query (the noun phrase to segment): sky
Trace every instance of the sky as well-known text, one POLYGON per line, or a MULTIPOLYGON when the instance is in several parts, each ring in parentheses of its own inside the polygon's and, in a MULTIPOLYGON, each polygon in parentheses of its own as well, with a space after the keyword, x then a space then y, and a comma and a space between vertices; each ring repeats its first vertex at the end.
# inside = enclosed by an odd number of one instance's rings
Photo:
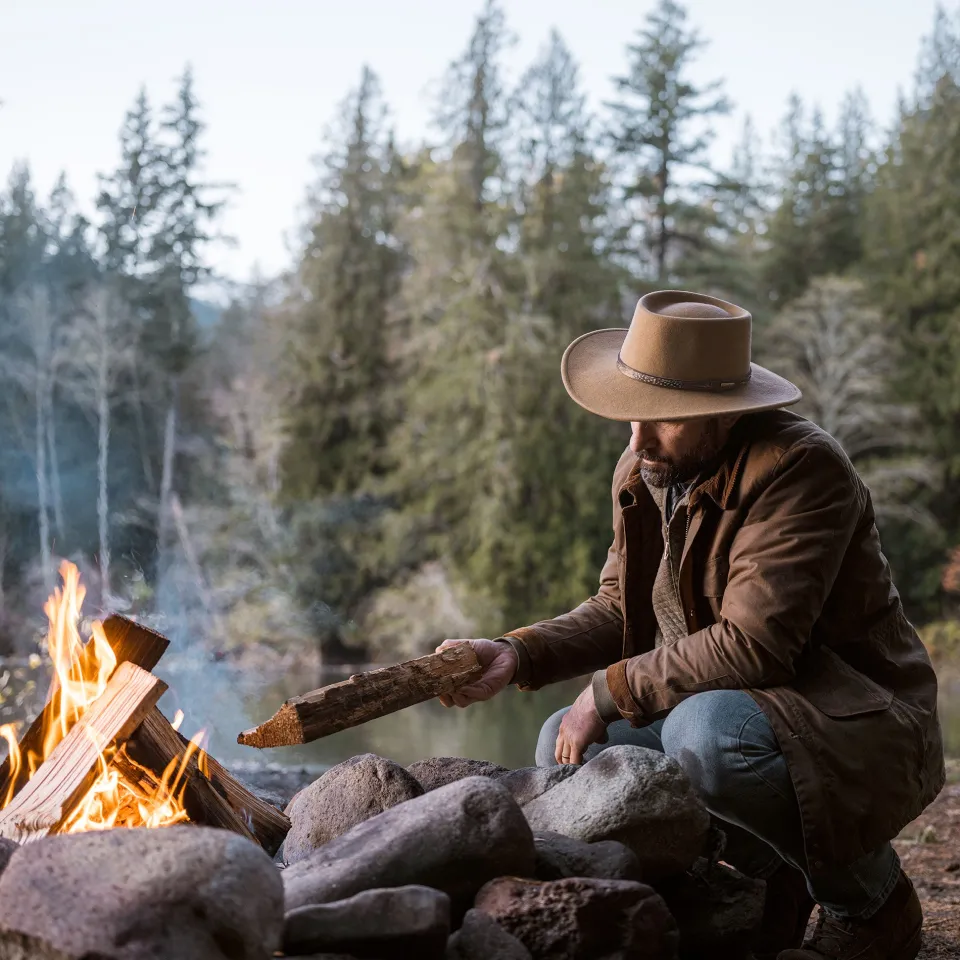
MULTIPOLYGON (((165 0, 0 0, 0 178, 6 178, 15 161, 28 161, 39 193, 47 194, 61 170, 88 213, 99 173, 111 170, 119 161, 118 134, 124 115, 143 85, 154 104, 171 100, 185 64, 191 64, 207 130, 206 177, 237 185, 221 226, 236 242, 210 251, 217 272, 238 281, 282 271, 293 262, 297 228, 325 128, 367 64, 378 73, 402 143, 412 144, 435 133, 430 124, 438 81, 448 63, 463 50, 483 0, 165 0)), ((719 121, 712 159, 718 167, 726 164, 747 113, 767 142, 782 118, 791 92, 822 107, 829 122, 846 92, 860 85, 882 125, 891 121, 899 91, 910 89, 920 41, 932 25, 937 0, 687 0, 689 21, 709 43, 692 71, 696 81, 723 79, 735 113, 719 121)), ((655 4, 652 0, 503 0, 508 23, 517 39, 506 60, 508 79, 515 79, 536 56, 554 26, 578 58, 587 99, 596 108, 612 95, 611 78, 625 69, 624 48, 655 4)))

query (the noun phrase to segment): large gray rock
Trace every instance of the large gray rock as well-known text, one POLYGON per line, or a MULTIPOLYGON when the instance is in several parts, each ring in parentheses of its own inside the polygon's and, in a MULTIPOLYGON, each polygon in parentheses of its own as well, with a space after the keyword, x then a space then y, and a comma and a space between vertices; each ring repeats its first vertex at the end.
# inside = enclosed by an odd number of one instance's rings
POLYGON ((449 939, 445 960, 507 960, 531 960, 531 954, 522 943, 510 934, 488 915, 478 910, 472 909, 467 912, 460 928, 449 939))
POLYGON ((349 831, 282 872, 287 910, 346 898, 367 889, 418 884, 441 890, 451 897, 454 917, 463 916, 477 890, 490 879, 504 875, 532 876, 534 864, 533 840, 529 826, 511 795, 493 780, 479 777, 462 780, 390 809, 349 831))
MULTIPOLYGON (((0 879, 0 959, 17 957, 17 943, 32 937, 71 960, 88 956, 116 960, 264 960, 280 947, 283 918, 283 897, 281 879, 270 858, 254 844, 229 832, 193 826, 158 829, 120 829, 46 838, 16 851, 0 879)), ((39 947, 25 956, 46 957, 39 947)))
POLYGON ((676 761, 657 751, 637 746, 621 745, 605 749, 583 766, 576 775, 557 785, 522 809, 534 831, 549 831, 589 842, 616 840, 625 844, 636 854, 646 879, 686 870, 703 851, 710 827, 710 816, 676 761))
POLYGON ((286 954, 299 956, 323 951, 379 960, 403 960, 410 957, 434 960, 443 958, 451 926, 449 897, 441 892, 424 886, 406 886, 396 888, 369 890, 342 901, 303 907, 288 913, 285 919, 283 944, 286 954))
POLYGON ((602 957, 611 960, 675 960, 678 939, 676 925, 663 900, 652 888, 640 883, 579 878, 541 883, 503 876, 487 884, 477 895, 474 907, 490 916, 523 944, 537 960, 591 960, 602 957))
POLYGON ((468 777, 484 776, 491 777, 506 773, 508 769, 492 762, 455 757, 434 757, 417 761, 407 767, 407 771, 422 785, 424 791, 428 792, 468 777))
POLYGON ((495 776, 495 779, 509 790, 521 807, 545 793, 553 787, 574 775, 581 767, 572 765, 558 765, 550 767, 528 767, 511 770, 495 776))
POLYGON ((680 956, 692 960, 703 957, 741 956, 745 954, 753 934, 759 927, 763 916, 766 893, 766 882, 744 876, 730 866, 699 859, 689 872, 660 882, 658 890, 677 922, 680 932, 680 956))
POLYGON ((291 822, 291 828, 283 843, 283 862, 290 864, 303 859, 315 850, 341 835, 354 826, 402 802, 423 795, 424 791, 418 781, 401 766, 388 759, 371 754, 354 757, 333 767, 293 797, 285 811, 291 822))
POLYGON ((623 844, 616 841, 603 841, 589 843, 555 833, 538 832, 534 834, 536 858, 535 872, 537 880, 550 881, 573 877, 586 877, 602 879, 640 881, 642 876, 639 862, 633 852, 623 844))

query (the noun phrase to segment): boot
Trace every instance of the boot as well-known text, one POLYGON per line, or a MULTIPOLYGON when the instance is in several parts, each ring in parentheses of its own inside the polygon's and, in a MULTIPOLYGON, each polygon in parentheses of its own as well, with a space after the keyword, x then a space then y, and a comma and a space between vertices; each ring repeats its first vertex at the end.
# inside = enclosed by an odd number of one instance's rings
POLYGON ((799 949, 788 949, 781 953, 778 960, 872 960, 914 960, 921 945, 922 913, 920 902, 909 878, 901 871, 897 882, 889 897, 875 914, 867 920, 834 917, 822 908, 813 936, 799 949))
POLYGON ((815 903, 808 891, 805 878, 801 872, 784 862, 768 880, 762 922, 753 940, 752 953, 754 960, 776 960, 782 951, 800 946, 815 903))

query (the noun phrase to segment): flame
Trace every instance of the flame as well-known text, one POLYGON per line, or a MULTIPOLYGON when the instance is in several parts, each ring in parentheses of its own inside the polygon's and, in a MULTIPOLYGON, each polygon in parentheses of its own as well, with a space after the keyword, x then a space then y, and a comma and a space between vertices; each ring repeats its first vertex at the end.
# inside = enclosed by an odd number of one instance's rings
MULTIPOLYGON (((13 724, 0 725, 0 736, 7 742, 10 761, 10 785, 2 807, 12 800, 19 770, 26 768, 29 780, 84 712, 104 691, 118 661, 98 620, 91 625, 91 639, 84 644, 78 628, 85 592, 76 565, 64 560, 60 568, 62 588, 56 588, 44 606, 49 623, 46 646, 55 671, 49 698, 55 707, 53 719, 44 730, 41 756, 29 751, 22 756, 13 724)), ((66 833, 122 827, 163 827, 188 820, 183 798, 193 757, 202 773, 208 773, 207 756, 201 745, 202 731, 191 739, 182 757, 173 759, 159 778, 124 754, 125 766, 136 773, 135 779, 125 777, 113 763, 118 751, 111 745, 99 745, 97 778, 57 832, 66 833)), ((183 720, 183 712, 178 710, 172 727, 178 730, 183 720)))

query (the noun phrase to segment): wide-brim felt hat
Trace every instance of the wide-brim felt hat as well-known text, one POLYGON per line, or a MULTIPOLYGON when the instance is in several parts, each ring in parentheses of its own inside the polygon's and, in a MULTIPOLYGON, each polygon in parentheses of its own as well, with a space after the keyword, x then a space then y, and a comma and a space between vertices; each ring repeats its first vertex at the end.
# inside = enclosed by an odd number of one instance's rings
POLYGON ((583 408, 605 418, 623 421, 674 421, 762 411, 791 405, 801 399, 801 391, 786 379, 751 361, 752 315, 739 306, 710 296, 686 291, 666 290, 647 294, 639 300, 630 327, 595 330, 580 337, 568 345, 561 362, 561 375, 568 394, 583 408))

